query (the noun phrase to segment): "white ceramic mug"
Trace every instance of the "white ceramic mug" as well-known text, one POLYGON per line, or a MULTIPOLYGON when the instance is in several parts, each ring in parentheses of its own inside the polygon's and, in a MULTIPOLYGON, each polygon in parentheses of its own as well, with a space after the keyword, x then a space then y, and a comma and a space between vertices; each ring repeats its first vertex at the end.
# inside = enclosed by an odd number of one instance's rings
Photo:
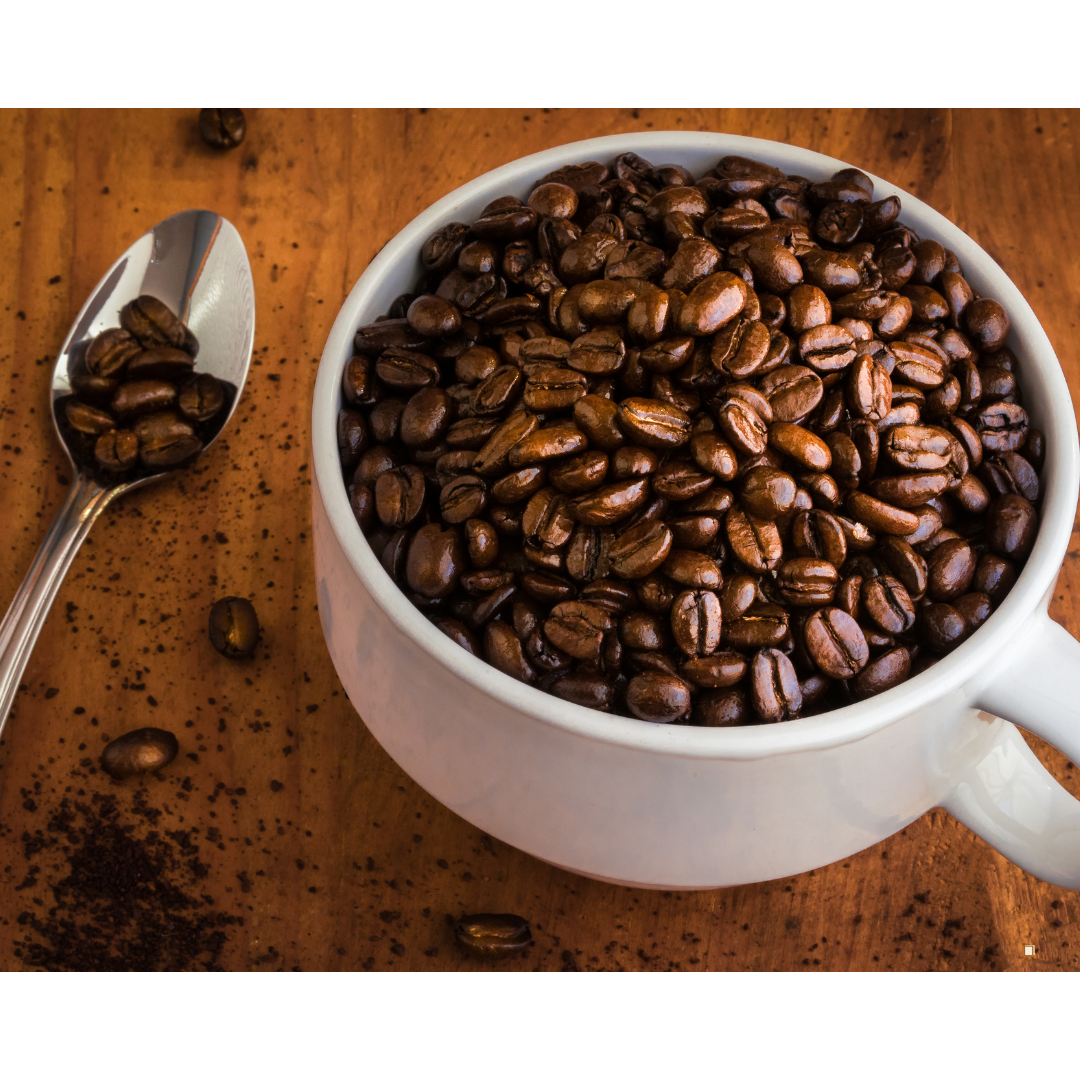
POLYGON ((487 201, 509 193, 525 198, 538 178, 562 164, 592 159, 609 162, 624 151, 689 167, 698 176, 725 154, 742 154, 813 179, 826 179, 846 163, 785 144, 710 133, 662 132, 611 136, 567 145, 512 162, 459 188, 412 221, 372 260, 342 307, 324 349, 313 401, 314 551, 321 625, 340 680, 375 738, 412 778, 442 803, 485 832, 547 861, 592 877, 639 886, 679 889, 725 886, 792 875, 840 860, 895 833, 936 805, 945 808, 1012 861, 1045 881, 1080 888, 1080 806, 1038 762, 1013 724, 1021 724, 1080 763, 1080 693, 1075 685, 1080 646, 1047 616, 1047 606, 1071 534, 1080 478, 1076 424, 1066 383, 1051 345, 1023 296, 990 257, 948 220, 912 196, 875 177, 875 196, 902 195, 902 221, 955 251, 974 290, 999 300, 1010 314, 1026 409, 1047 438, 1039 532, 1031 556, 1006 600, 971 638, 930 669, 875 698, 822 715, 780 724, 727 729, 656 725, 584 709, 517 682, 455 645, 417 611, 387 576, 362 536, 350 510, 335 442, 341 378, 356 328, 381 314, 420 277, 419 249, 428 235, 448 221, 473 221, 487 201))

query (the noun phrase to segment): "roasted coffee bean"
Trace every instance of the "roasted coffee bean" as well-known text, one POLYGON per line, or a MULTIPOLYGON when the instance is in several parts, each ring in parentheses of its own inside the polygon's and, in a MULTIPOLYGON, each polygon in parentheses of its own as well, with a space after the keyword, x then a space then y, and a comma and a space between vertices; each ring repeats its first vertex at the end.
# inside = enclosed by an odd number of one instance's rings
MULTIPOLYGON (((645 520, 628 528, 610 541, 605 553, 612 572, 622 578, 633 580, 647 577, 662 565, 671 551, 673 540, 671 530, 662 522, 654 520, 645 520)), ((583 566, 591 565, 592 557, 583 555, 583 566)), ((580 576, 571 570, 572 575, 581 580, 588 580, 583 571, 580 576)), ((600 542, 583 537, 582 544, 600 542)), ((568 569, 570 565, 570 557, 568 553, 568 569)))
POLYGON ((543 625, 544 632, 552 644, 579 660, 596 662, 599 658, 604 635, 613 629, 614 623, 610 616, 599 606, 579 601, 566 601, 555 606, 543 625))
POLYGON ((243 142, 246 132, 246 122, 243 110, 236 108, 230 109, 201 109, 199 116, 199 131, 204 142, 215 149, 224 150, 235 148, 243 142))
POLYGON ((738 574, 726 579, 721 592, 721 599, 723 618, 730 621, 743 615, 754 602, 757 594, 757 578, 746 574, 738 574))
POLYGON ((586 449, 588 440, 585 435, 575 427, 565 424, 532 431, 517 441, 510 450, 507 459, 510 466, 516 468, 547 463, 559 458, 578 453, 586 449))
POLYGON ((127 420, 172 408, 177 402, 177 389, 173 384, 162 380, 141 380, 122 384, 116 392, 110 405, 110 411, 119 418, 127 420))
POLYGON ((795 424, 779 422, 771 425, 768 430, 768 444, 780 452, 788 456, 805 469, 816 471, 824 471, 832 466, 832 454, 828 444, 817 435, 795 424))
POLYGON ((647 672, 631 679, 626 689, 626 703, 633 715, 640 719, 656 723, 670 723, 686 715, 690 708, 692 700, 689 686, 677 676, 658 672, 647 672))
POLYGON ((846 400, 853 414, 860 418, 876 421, 882 421, 892 407, 893 386, 888 372, 880 362, 866 353, 856 359, 846 381, 846 400))
POLYGON ((671 610, 671 630, 677 645, 690 657, 708 656, 715 651, 720 642, 722 619, 720 602, 714 591, 706 589, 686 590, 677 596, 671 610))
POLYGON ((982 407, 975 416, 975 426, 982 444, 987 452, 1015 451, 1022 448, 1026 440, 1028 432, 1028 418, 1024 409, 1018 404, 1007 402, 996 402, 982 407))
POLYGON ((961 643, 970 634, 970 628, 962 615, 953 607, 945 603, 932 603, 921 609, 918 620, 923 639, 931 650, 938 653, 947 653, 961 643))
MULTIPOLYGON (((149 295, 141 295, 124 306, 120 313, 121 326, 147 349, 165 345, 182 349, 187 341, 186 327, 167 305, 157 298, 149 295)), ((99 370, 96 374, 106 374, 99 370)))
MULTIPOLYGON (((457 524, 475 517, 483 511, 487 501, 487 492, 485 482, 477 476, 462 475, 451 480, 442 487, 439 500, 441 516, 448 524, 457 524)), ((383 481, 388 474, 384 474, 379 483, 383 481)), ((378 489, 376 495, 378 499, 378 489)))
POLYGON ((260 629, 254 607, 247 599, 236 597, 226 597, 214 603, 209 612, 209 637, 214 648, 225 657, 232 659, 244 659, 252 656, 258 644, 260 629))
POLYGON ((129 732, 111 741, 104 749, 101 756, 101 767, 112 779, 123 780, 135 775, 159 772, 174 760, 179 750, 178 740, 172 733, 159 728, 147 727, 129 732))
POLYGON ((111 328, 103 331, 91 340, 84 357, 85 369, 92 375, 111 378, 119 377, 132 359, 138 356, 144 348, 127 330, 120 328, 111 328))
POLYGON ((832 563, 818 558, 801 556, 782 563, 776 572, 776 582, 781 598, 793 607, 818 607, 832 603, 838 579, 837 569, 832 563))
POLYGON ((866 664, 869 657, 869 649, 862 630, 852 617, 838 607, 824 607, 810 616, 804 626, 806 648, 811 658, 822 673, 832 678, 847 679, 857 674, 866 664))
POLYGON ((824 392, 821 378, 808 367, 796 365, 785 365, 769 372, 760 381, 760 389, 769 401, 775 421, 795 423, 809 415, 821 401, 824 392))
POLYGON ((587 451, 570 458, 562 459, 549 470, 550 481, 558 490, 568 494, 579 494, 592 490, 602 484, 607 474, 609 466, 609 456, 601 451, 587 451))
POLYGON ((447 528, 437 522, 420 527, 414 535, 409 546, 406 567, 406 577, 409 587, 422 596, 431 599, 441 599, 449 596, 457 585, 459 576, 465 568, 465 549, 459 532, 453 527, 447 528))
POLYGON ((730 322, 714 336, 710 352, 711 363, 720 374, 740 378, 747 378, 762 367, 768 355, 772 337, 767 327, 759 321, 753 321, 746 317, 740 316, 730 322))
POLYGON ((117 425, 115 420, 109 412, 73 399, 66 402, 65 407, 65 415, 68 423, 72 429, 83 434, 92 435, 99 435, 115 429, 117 425))
POLYGON ((536 672, 525 656, 522 644, 511 625, 498 621, 489 621, 484 628, 483 646, 484 656, 488 663, 502 672, 526 684, 534 682, 536 678, 536 672))
POLYGON ((133 431, 139 440, 140 460, 144 466, 153 471, 175 468, 188 463, 200 453, 203 445, 201 440, 196 436, 190 424, 171 412, 160 412, 138 418, 133 425, 133 431))
POLYGON ((955 600, 968 591, 973 580, 977 561, 975 553, 966 540, 948 540, 935 547, 927 561, 928 571, 927 593, 931 600, 938 602, 955 600))
POLYGON ((768 439, 768 428, 764 420, 755 412, 753 408, 740 398, 727 398, 717 409, 717 423, 730 445, 745 455, 755 456, 764 452, 768 439))
POLYGON ((750 667, 750 686, 753 708, 761 720, 768 723, 779 722, 792 719, 798 716, 802 708, 802 696, 797 675, 788 657, 777 648, 764 648, 755 654, 750 667))
POLYGON ((876 695, 894 687, 908 678, 911 672, 911 653, 905 646, 898 646, 869 661, 863 669, 851 680, 850 685, 854 696, 859 700, 876 695))
POLYGON ((666 559, 661 569, 664 574, 681 585, 692 588, 717 589, 722 585, 722 572, 717 562, 704 553, 691 550, 673 550, 666 559))
POLYGON ((1012 563, 1007 559, 995 554, 985 553, 978 560, 973 581, 973 588, 981 593, 987 594, 995 605, 1000 604, 1016 581, 1016 572, 1012 563))
POLYGON ((731 688, 700 695, 694 705, 690 722, 695 726, 710 727, 728 727, 739 726, 753 722, 754 716, 750 703, 745 692, 739 688, 731 688))
POLYGON ((94 455, 96 462, 109 473, 123 473, 133 468, 139 459, 139 445, 137 436, 133 432, 124 430, 114 431, 106 432, 99 436, 95 444, 94 455))
POLYGON ((910 512, 884 502, 860 491, 856 491, 848 494, 845 500, 845 507, 850 515, 873 532, 896 536, 906 536, 915 531, 919 524, 919 519, 910 512))
POLYGON ((1021 496, 1008 494, 998 497, 991 503, 987 513, 986 526, 987 541, 992 552, 1013 560, 1026 558, 1034 543, 1036 531, 1036 513, 1030 502, 1021 496))
POLYGON ((665 449, 679 446, 689 440, 691 423, 690 418, 682 409, 655 399, 636 397, 631 397, 617 405, 617 422, 625 436, 639 445, 657 449, 665 449))
POLYGON ((433 619, 433 624, 449 638, 472 655, 477 656, 481 655, 479 643, 472 631, 464 623, 452 618, 443 617, 433 619))
POLYGON ((769 521, 774 521, 790 511, 795 504, 797 486, 793 477, 786 473, 767 466, 750 469, 744 476, 739 493, 740 502, 748 514, 769 521))
POLYGON ((132 380, 163 380, 171 382, 177 382, 191 375, 195 362, 192 356, 184 350, 168 346, 158 346, 141 351, 130 359, 125 368, 125 378, 132 380))
POLYGON ((887 536, 881 538, 874 551, 878 562, 900 580, 911 595, 917 598, 925 593, 927 586, 927 565, 925 559, 912 548, 911 544, 897 537, 887 536))
POLYGON ((760 572, 772 570, 780 563, 783 547, 779 533, 774 523, 748 514, 734 505, 728 512, 725 523, 727 536, 733 554, 750 569, 760 572))
POLYGON ((741 681, 749 668, 746 659, 741 653, 725 649, 707 656, 691 657, 684 662, 679 669, 679 674, 696 687, 708 689, 719 689, 732 686, 741 681))
POLYGON ((649 495, 649 482, 647 478, 633 478, 606 485, 573 500, 569 506, 570 515, 580 523, 590 525, 612 525, 625 519, 642 507, 649 495))
POLYGON ((76 397, 83 403, 107 410, 119 385, 119 379, 101 376, 83 374, 71 376, 70 380, 71 388, 76 397))
POLYGON ((806 511, 800 511, 793 520, 791 530, 792 545, 799 555, 827 561, 837 568, 842 566, 847 556, 847 546, 845 534, 837 519, 829 512, 817 509, 806 511))
POLYGON ((737 459, 735 450, 725 439, 715 432, 702 432, 691 439, 689 445, 690 454, 694 461, 702 470, 725 481, 734 480, 737 470, 737 459))
POLYGON ((570 408, 587 393, 587 381, 585 375, 579 372, 551 365, 540 365, 530 373, 525 385, 524 398, 526 406, 538 412, 552 412, 570 408))
POLYGON ((953 606, 970 628, 971 632, 977 630, 989 617, 992 613, 993 608, 990 598, 987 594, 979 592, 970 592, 954 600, 953 606))
POLYGON ((908 591, 900 581, 890 575, 883 574, 863 581, 860 599, 868 615, 886 633, 895 635, 908 632, 915 623, 915 609, 908 591))
POLYGON ((195 423, 204 423, 217 415, 224 405, 225 391, 221 382, 209 373, 200 373, 180 388, 176 402, 178 410, 183 417, 195 423))
MULTIPOLYGON (((382 473, 378 478, 375 485, 376 510, 380 520, 388 529, 403 529, 416 520, 423 508, 426 486, 423 472, 415 465, 406 465, 382 473)), ((466 514, 460 520, 472 515, 466 514)))

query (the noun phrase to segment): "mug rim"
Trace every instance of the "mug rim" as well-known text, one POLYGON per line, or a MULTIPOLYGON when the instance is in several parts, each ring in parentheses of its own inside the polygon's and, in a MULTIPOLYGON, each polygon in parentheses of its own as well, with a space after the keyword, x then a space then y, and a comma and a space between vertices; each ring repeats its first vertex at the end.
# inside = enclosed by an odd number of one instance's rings
POLYGON ((421 243, 466 201, 542 175, 564 164, 595 158, 605 161, 631 149, 644 155, 677 143, 690 150, 742 155, 772 162, 796 162, 790 173, 807 169, 829 175, 851 164, 789 143, 713 132, 660 131, 609 135, 565 144, 508 162, 458 187, 420 213, 386 243, 356 281, 337 314, 321 355, 312 404, 312 453, 315 495, 320 498, 336 542, 368 592, 401 632, 455 676, 508 707, 579 738, 678 757, 749 759, 834 747, 866 737, 956 690, 975 676, 1029 618, 1052 587, 1068 547, 1080 486, 1080 447, 1070 391, 1050 340, 1022 293, 993 258, 947 218, 905 190, 871 173, 876 197, 900 196, 905 220, 919 219, 919 235, 933 236, 956 253, 967 274, 974 268, 994 285, 992 295, 1004 305, 1011 322, 1010 342, 1025 337, 1021 381, 1046 386, 1045 416, 1039 418, 1047 443, 1038 535, 1026 563, 1005 600, 972 636, 928 669, 879 695, 820 714, 775 724, 714 728, 661 724, 609 714, 573 704, 510 677, 454 643, 413 606, 381 566, 352 515, 338 455, 335 420, 341 403, 341 373, 357 328, 376 314, 360 315, 378 283, 402 258, 416 258, 421 243))

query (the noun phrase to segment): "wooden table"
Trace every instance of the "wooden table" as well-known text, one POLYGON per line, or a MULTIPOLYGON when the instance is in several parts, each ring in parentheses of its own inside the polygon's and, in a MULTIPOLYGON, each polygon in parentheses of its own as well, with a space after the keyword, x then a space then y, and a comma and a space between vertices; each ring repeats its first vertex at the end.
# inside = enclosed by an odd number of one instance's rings
MULTIPOLYGON (((531 919, 536 945, 510 967, 553 969, 1076 969, 1080 964, 1077 896, 1026 876, 940 810, 845 862, 786 880, 699 893, 648 892, 601 884, 552 868, 480 833, 422 792, 373 741, 340 688, 321 636, 311 577, 309 407, 319 353, 342 299, 380 246, 430 203, 470 178, 524 154, 589 136, 645 129, 715 130, 787 141, 854 162, 910 190, 955 221, 1002 264, 1042 319, 1075 394, 1080 388, 1076 304, 1080 291, 1079 114, 1063 112, 637 110, 537 111, 248 112, 248 139, 232 153, 213 153, 198 140, 195 112, 0 112, 0 488, 5 550, 0 572, 0 605, 12 596, 64 491, 69 469, 48 421, 46 390, 51 363, 75 313, 110 262, 147 227, 176 210, 203 205, 222 212, 240 229, 252 260, 258 309, 255 359, 242 404, 225 437, 192 473, 126 498, 98 524, 64 584, 31 663, 0 753, 0 962, 16 968, 17 916, 39 901, 47 907, 58 870, 45 865, 27 885, 21 839, 73 785, 87 792, 129 791, 83 765, 110 737, 149 723, 180 735, 182 754, 148 795, 200 839, 214 905, 245 920, 231 931, 220 962, 232 969, 467 969, 478 967, 453 944, 447 922, 467 911, 511 911, 531 919), (250 666, 230 663, 211 651, 205 627, 211 601, 226 593, 252 597, 265 630, 264 647, 250 666)), ((1074 542, 1051 610, 1055 618, 1080 635, 1080 568, 1074 542)), ((1080 782, 1065 758, 1032 740, 1042 761, 1076 795, 1080 782)))

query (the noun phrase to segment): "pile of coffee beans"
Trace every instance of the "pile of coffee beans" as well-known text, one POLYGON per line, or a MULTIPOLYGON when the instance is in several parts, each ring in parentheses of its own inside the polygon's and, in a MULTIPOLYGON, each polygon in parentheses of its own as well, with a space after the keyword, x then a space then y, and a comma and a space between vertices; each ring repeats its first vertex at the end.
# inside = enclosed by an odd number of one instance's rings
POLYGON ((417 292, 397 298, 387 315, 359 329, 342 377, 345 403, 337 419, 340 456, 355 518, 385 569, 415 605, 455 642, 515 678, 578 704, 652 721, 728 726, 813 715, 890 689, 952 650, 983 623, 1011 588, 1035 538, 1044 440, 1023 409, 1007 314, 999 302, 973 292, 954 253, 899 223, 899 198, 875 199, 871 178, 855 168, 813 181, 743 157, 727 156, 698 180, 680 165, 655 165, 629 152, 611 162, 568 165, 540 179, 527 199, 496 198, 472 224, 449 223, 426 240, 417 292))
POLYGON ((217 429, 210 427, 216 418, 226 415, 236 389, 207 373, 194 372, 199 345, 194 335, 160 299, 145 294, 126 304, 120 312, 120 327, 107 329, 83 344, 73 361, 70 382, 73 395, 57 403, 57 413, 82 461, 106 483, 184 466, 196 458, 217 429))

